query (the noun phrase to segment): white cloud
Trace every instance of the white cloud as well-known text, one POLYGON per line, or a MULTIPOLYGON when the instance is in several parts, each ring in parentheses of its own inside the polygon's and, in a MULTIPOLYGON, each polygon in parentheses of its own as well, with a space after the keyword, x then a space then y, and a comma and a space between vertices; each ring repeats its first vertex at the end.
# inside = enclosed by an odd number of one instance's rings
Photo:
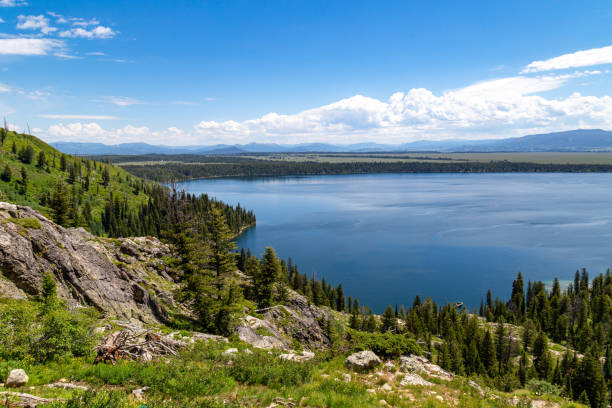
POLYGON ((11 88, 8 85, 0 83, 0 93, 6 93, 10 92, 11 88))
POLYGON ((114 120, 119 118, 115 116, 105 115, 92 115, 70 114, 44 114, 39 116, 41 117, 51 119, 75 120, 114 120))
POLYGON ((83 27, 87 27, 91 25, 99 25, 99 21, 98 20, 94 18, 90 20, 86 20, 82 18, 72 18, 70 19, 71 21, 73 26, 83 27))
POLYGON ((22 0, 0 0, 0 7, 11 7, 24 6, 28 4, 28 3, 22 0))
POLYGON ((99 142, 107 144, 115 144, 129 142, 140 142, 145 141, 149 143, 165 143, 169 140, 179 144, 189 143, 190 136, 180 129, 176 127, 171 127, 165 130, 152 132, 147 126, 139 126, 127 125, 120 128, 114 128, 107 131, 97 123, 93 122, 87 123, 75 122, 66 124, 61 123, 50 126, 47 132, 50 140, 57 141, 68 141, 99 142))
POLYGON ((117 33, 110 28, 102 26, 97 26, 91 30, 87 30, 86 28, 79 27, 59 32, 60 37, 76 38, 97 39, 106 39, 114 37, 117 33))
POLYGON ((135 98, 120 96, 105 96, 93 101, 97 102, 101 102, 113 104, 119 106, 128 106, 140 104, 145 103, 135 98))
POLYGON ((549 99, 536 94, 562 87, 569 79, 600 73, 596 71, 584 71, 565 75, 533 77, 517 76, 486 81, 437 95, 427 89, 417 88, 394 94, 386 101, 358 95, 327 105, 290 115, 270 113, 259 118, 241 122, 233 121, 202 121, 195 127, 194 134, 198 143, 238 142, 261 141, 290 143, 324 141, 343 143, 370 141, 394 143, 425 139, 501 137, 517 136, 538 129, 559 130, 586 126, 612 128, 612 100, 609 96, 597 97, 575 93, 565 98, 549 99))
POLYGON ((57 28, 50 26, 48 18, 43 15, 36 16, 32 15, 24 16, 26 15, 19 15, 18 18, 17 28, 23 30, 40 30, 41 33, 47 34, 57 31, 57 28))
POLYGON ((4 23, 5 22, 1 17, 0 19, 0 23, 4 23))
POLYGON ((60 14, 53 12, 47 12, 47 14, 55 18, 57 24, 64 24, 68 22, 64 16, 60 14))
POLYGON ((86 53, 86 55, 91 56, 106 56, 108 55, 103 52, 95 51, 97 52, 90 52, 86 53))
POLYGON ((208 101, 214 101, 217 99, 214 97, 204 97, 203 100, 208 101))
POLYGON ((47 55, 54 51, 63 49, 66 45, 60 40, 49 39, 43 38, 4 38, 0 40, 0 55, 25 55, 29 56, 38 55, 47 55))
POLYGON ((523 69, 522 73, 526 73, 583 67, 606 64, 612 64, 612 45, 600 48, 595 48, 587 50, 583 50, 572 53, 566 54, 546 60, 539 61, 535 61, 529 64, 523 69))

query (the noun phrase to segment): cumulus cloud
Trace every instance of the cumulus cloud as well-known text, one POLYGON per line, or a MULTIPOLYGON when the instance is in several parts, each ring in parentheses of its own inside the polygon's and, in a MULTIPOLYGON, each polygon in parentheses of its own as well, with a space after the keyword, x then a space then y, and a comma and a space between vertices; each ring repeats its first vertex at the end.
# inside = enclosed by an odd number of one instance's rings
POLYGON ((196 125, 194 133, 199 142, 247 142, 251 140, 292 143, 311 141, 329 141, 349 143, 368 141, 395 143, 424 139, 500 137, 516 136, 533 130, 545 128, 553 130, 590 126, 612 127, 612 98, 587 96, 576 93, 564 98, 551 99, 536 94, 559 88, 572 78, 598 74, 600 71, 585 71, 564 75, 551 75, 536 77, 519 76, 485 81, 437 95, 427 89, 415 88, 405 92, 397 92, 384 101, 369 97, 358 95, 327 105, 290 115, 271 113, 255 119, 243 121, 203 121, 196 125))
POLYGON ((99 25, 99 21, 95 18, 88 20, 86 20, 82 18, 71 18, 72 25, 75 26, 83 27, 87 27, 91 25, 99 25))
POLYGON ((11 7, 24 6, 28 4, 28 3, 22 0, 0 0, 0 7, 11 7))
POLYGON ((19 15, 18 18, 17 28, 23 30, 40 30, 41 33, 48 34, 58 30, 57 28, 50 25, 49 19, 43 15, 33 16, 35 15, 19 15))
POLYGON ((612 64, 612 45, 600 48, 595 48, 587 50, 583 50, 572 53, 566 54, 550 59, 539 61, 535 61, 529 64, 523 69, 522 73, 531 73, 535 72, 575 68, 606 64, 612 64))
POLYGON ((61 31, 59 34, 60 37, 75 38, 98 39, 106 39, 114 37, 117 33, 110 28, 103 26, 98 26, 90 30, 82 27, 73 28, 68 30, 61 31))
POLYGON ((66 47, 63 41, 59 40, 43 38, 4 38, 0 40, 0 55, 21 55, 26 56, 43 55, 47 55, 55 51, 58 52, 66 47))
POLYGON ((78 122, 64 124, 62 123, 49 126, 47 133, 51 140, 64 140, 88 142, 101 142, 107 144, 116 144, 128 142, 136 142, 145 141, 151 143, 164 143, 170 140, 180 144, 186 142, 185 137, 188 136, 185 132, 175 126, 162 131, 152 131, 146 126, 138 126, 128 125, 118 128, 114 128, 107 130, 95 122, 84 123, 78 122))
POLYGON ((105 115, 92 115, 70 114, 44 114, 39 117, 51 119, 72 120, 114 120, 119 118, 115 116, 105 115))

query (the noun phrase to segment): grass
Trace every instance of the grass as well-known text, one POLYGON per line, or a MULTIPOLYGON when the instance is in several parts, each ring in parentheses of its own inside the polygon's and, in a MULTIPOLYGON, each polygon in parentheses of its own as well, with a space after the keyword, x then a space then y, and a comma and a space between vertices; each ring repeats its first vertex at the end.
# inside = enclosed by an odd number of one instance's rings
POLYGON ((6 220, 3 221, 3 223, 10 222, 19 225, 24 228, 29 229, 40 229, 41 227, 40 221, 38 219, 30 217, 22 218, 17 218, 11 217, 6 220))

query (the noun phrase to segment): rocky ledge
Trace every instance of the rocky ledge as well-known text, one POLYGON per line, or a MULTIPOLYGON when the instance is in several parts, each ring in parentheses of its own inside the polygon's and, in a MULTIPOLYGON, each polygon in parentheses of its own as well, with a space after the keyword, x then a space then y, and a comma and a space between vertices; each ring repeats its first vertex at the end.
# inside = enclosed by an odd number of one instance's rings
POLYGON ((64 228, 54 223, 29 207, 0 202, 0 297, 24 298, 38 295, 41 289, 42 275, 47 272, 53 273, 58 284, 58 295, 66 301, 70 307, 91 306, 110 315, 147 322, 164 322, 168 317, 167 306, 175 306, 171 291, 174 284, 164 260, 173 254, 171 248, 154 238, 107 239, 93 236, 82 228, 64 228))

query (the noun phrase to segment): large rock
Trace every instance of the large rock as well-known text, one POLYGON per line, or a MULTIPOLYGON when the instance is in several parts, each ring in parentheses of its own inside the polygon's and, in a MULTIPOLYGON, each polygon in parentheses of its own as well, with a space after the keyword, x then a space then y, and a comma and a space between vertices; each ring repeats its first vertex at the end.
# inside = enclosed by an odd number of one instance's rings
POLYGON ((410 373, 423 374, 444 380, 449 381, 453 380, 454 374, 448 372, 437 365, 430 362, 424 357, 413 355, 408 356, 400 356, 400 370, 404 372, 410 373))
POLYGON ((264 349, 271 349, 292 350, 296 341, 305 348, 312 349, 324 349, 329 347, 331 343, 326 334, 325 327, 332 316, 327 309, 315 306, 308 302, 307 298, 292 290, 288 290, 287 301, 282 305, 278 305, 257 311, 261 317, 247 316, 242 319, 239 325, 235 328, 235 332, 239 338, 257 348, 264 349))
POLYGON ((29 379, 26 373, 23 369, 13 369, 9 374, 5 383, 6 388, 17 387, 22 387, 27 384, 29 379))
POLYGON ((347 366, 352 369, 357 371, 361 371, 369 369, 381 364, 381 360, 376 354, 369 350, 365 350, 351 355, 346 358, 345 362, 347 366))
POLYGON ((0 297, 4 291, 11 297, 19 297, 21 293, 36 295, 40 293, 43 274, 48 271, 52 272, 58 284, 58 295, 68 301, 69 306, 90 305, 110 315, 152 323, 167 321, 167 313, 163 304, 171 304, 176 308, 171 291, 173 283, 170 279, 164 259, 172 254, 171 248, 154 238, 108 239, 93 236, 82 228, 67 229, 52 222, 31 208, 0 202, 0 280, 7 279, 12 284, 2 283, 0 297), (13 222, 15 218, 28 218, 37 220, 41 227, 27 228, 13 222))

